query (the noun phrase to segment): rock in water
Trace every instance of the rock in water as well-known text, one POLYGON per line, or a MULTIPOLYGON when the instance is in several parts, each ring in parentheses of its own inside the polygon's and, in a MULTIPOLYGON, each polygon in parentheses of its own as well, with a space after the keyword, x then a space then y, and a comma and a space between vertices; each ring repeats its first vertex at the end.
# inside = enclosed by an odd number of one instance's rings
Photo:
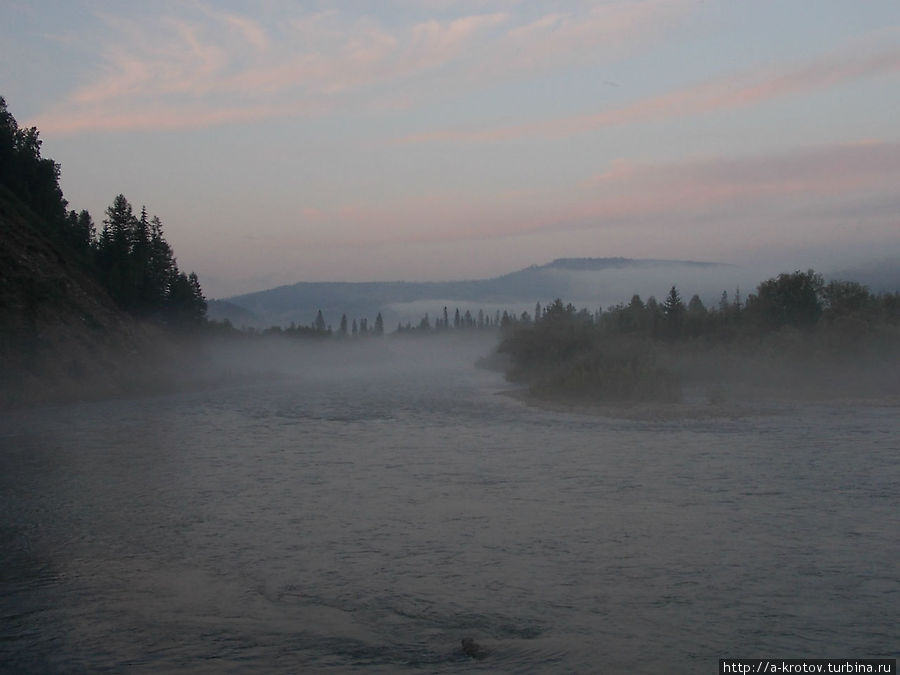
POLYGON ((473 638, 469 637, 461 639, 462 651, 469 657, 480 660, 486 658, 489 652, 482 646, 475 642, 473 638))

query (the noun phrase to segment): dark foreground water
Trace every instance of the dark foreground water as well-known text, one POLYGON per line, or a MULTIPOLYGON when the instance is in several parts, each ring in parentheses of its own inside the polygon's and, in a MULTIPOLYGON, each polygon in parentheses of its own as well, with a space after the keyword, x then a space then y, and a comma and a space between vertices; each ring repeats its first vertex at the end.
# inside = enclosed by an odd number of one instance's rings
POLYGON ((505 387, 499 375, 471 367, 483 344, 446 347, 393 340, 380 349, 279 356, 260 368, 284 364, 287 378, 195 393, 6 413, 0 419, 0 665, 4 672, 571 672, 714 673, 721 657, 897 657, 900 647, 900 410, 890 406, 798 405, 775 414, 657 421, 623 420, 535 410, 497 392, 505 387), (490 650, 486 659, 475 662, 458 649, 468 635, 490 650))

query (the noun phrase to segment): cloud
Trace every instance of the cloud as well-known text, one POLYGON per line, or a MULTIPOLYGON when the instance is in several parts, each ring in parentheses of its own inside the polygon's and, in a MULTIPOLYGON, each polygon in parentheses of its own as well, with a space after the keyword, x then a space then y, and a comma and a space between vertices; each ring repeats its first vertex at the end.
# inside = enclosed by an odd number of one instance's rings
POLYGON ((769 68, 755 72, 732 74, 660 95, 648 97, 631 104, 592 114, 562 117, 548 120, 488 128, 448 128, 406 136, 399 141, 410 143, 435 142, 477 143, 502 141, 525 137, 566 137, 606 127, 704 114, 750 106, 774 99, 811 92, 864 78, 900 72, 900 46, 892 44, 878 48, 852 51, 845 49, 825 54, 803 64, 769 68))
POLYGON ((102 16, 113 38, 101 52, 102 67, 56 108, 38 117, 37 122, 45 133, 73 133, 78 131, 171 128, 178 111, 184 111, 184 128, 204 122, 259 119, 304 110, 328 110, 354 104, 346 95, 362 91, 384 109, 385 93, 371 92, 372 87, 388 88, 392 83, 441 67, 465 55, 472 42, 507 19, 504 13, 476 14, 441 20, 433 19, 388 28, 368 17, 344 15, 335 11, 278 17, 277 26, 269 27, 243 16, 203 8, 198 16, 180 15, 149 19, 102 16), (157 109, 166 111, 157 125, 149 111, 157 109))
POLYGON ((581 3, 568 3, 553 6, 554 10, 527 23, 516 26, 509 30, 497 48, 494 68, 519 69, 553 66, 561 63, 581 62, 598 63, 598 56, 607 60, 625 48, 634 49, 653 39, 657 39, 677 21, 697 8, 699 0, 633 0, 629 2, 611 2, 583 7, 581 3), (559 7, 566 8, 565 12, 557 11, 559 7))
POLYGON ((90 130, 171 128, 179 110, 184 110, 186 129, 207 121, 258 120, 296 110, 366 110, 370 102, 379 111, 433 100, 434 95, 454 96, 497 84, 497 79, 512 73, 533 78, 538 70, 597 59, 624 44, 637 44, 695 5, 698 0, 645 0, 566 4, 566 11, 541 11, 556 4, 539 2, 527 11, 510 1, 501 4, 502 11, 486 11, 495 4, 474 1, 432 9, 439 16, 421 16, 423 4, 400 14, 401 18, 389 23, 374 16, 333 10, 304 13, 289 5, 270 4, 271 11, 255 18, 202 5, 173 5, 179 13, 160 16, 99 15, 106 31, 91 41, 99 46, 100 67, 84 75, 84 83, 54 108, 34 120, 47 133, 73 133, 90 130), (165 110, 160 126, 147 110, 165 110))
POLYGON ((900 142, 865 142, 798 149, 786 152, 757 156, 733 158, 716 158, 666 164, 646 165, 624 162, 617 163, 608 171, 585 182, 584 189, 594 195, 588 201, 595 210, 594 217, 623 218, 681 215, 726 211, 747 207, 770 209, 775 205, 819 203, 824 200, 840 199, 848 195, 890 192, 900 179, 900 142))
POLYGON ((276 117, 320 115, 326 112, 325 105, 302 101, 294 103, 275 103, 247 104, 240 106, 210 106, 189 102, 172 102, 168 104, 147 103, 139 107, 118 107, 98 108, 89 115, 67 115, 63 113, 42 118, 40 129, 50 128, 55 134, 72 134, 89 131, 117 132, 152 129, 159 130, 197 129, 232 123, 250 123, 258 120, 276 117))
POLYGON ((252 45, 258 52, 266 52, 270 47, 270 40, 264 28, 258 23, 248 18, 232 14, 221 14, 223 20, 237 31, 248 44, 252 45))
POLYGON ((427 64, 435 64, 448 61, 457 56, 463 47, 478 31, 506 22, 507 16, 504 12, 485 15, 474 15, 443 22, 434 19, 412 25, 412 55, 417 56, 427 64))
POLYGON ((651 164, 617 161, 608 170, 566 191, 536 190, 512 191, 478 199, 452 194, 417 195, 388 203, 347 205, 328 214, 319 212, 316 218, 328 223, 333 237, 341 237, 341 244, 361 247, 402 243, 442 243, 486 240, 583 230, 630 232, 632 237, 647 227, 672 229, 686 233, 711 227, 739 239, 753 237, 754 227, 773 227, 774 240, 802 224, 810 230, 837 222, 873 223, 881 228, 886 222, 900 224, 895 213, 885 208, 885 199, 898 206, 895 186, 900 183, 900 143, 872 141, 797 149, 755 156, 709 158, 683 162, 651 164))

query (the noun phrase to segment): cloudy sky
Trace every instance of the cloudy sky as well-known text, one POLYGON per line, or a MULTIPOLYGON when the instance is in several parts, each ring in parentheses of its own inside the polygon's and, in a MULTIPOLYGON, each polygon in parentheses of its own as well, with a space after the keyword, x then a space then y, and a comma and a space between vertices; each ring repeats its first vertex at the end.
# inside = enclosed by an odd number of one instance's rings
POLYGON ((97 223, 118 192, 161 218, 183 269, 197 270, 208 296, 217 297, 299 281, 434 280, 493 276, 558 257, 615 256, 770 262, 786 269, 900 255, 900 4, 895 0, 624 0, 551 2, 542 0, 213 1, 5 0, 0 5, 0 92, 21 124, 39 126, 45 154, 62 164, 62 187, 73 208, 89 210, 97 223))

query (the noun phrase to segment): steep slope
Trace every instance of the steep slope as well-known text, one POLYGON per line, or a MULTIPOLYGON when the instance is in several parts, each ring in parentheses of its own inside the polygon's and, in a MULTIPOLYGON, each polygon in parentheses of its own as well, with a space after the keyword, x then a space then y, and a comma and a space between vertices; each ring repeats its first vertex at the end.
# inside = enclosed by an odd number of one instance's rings
POLYGON ((0 365, 0 406, 104 397, 160 384, 168 375, 157 357, 174 356, 174 348, 157 329, 137 322, 119 310, 105 292, 83 272, 75 256, 63 246, 50 240, 39 231, 37 217, 4 187, 0 185, 0 365))

